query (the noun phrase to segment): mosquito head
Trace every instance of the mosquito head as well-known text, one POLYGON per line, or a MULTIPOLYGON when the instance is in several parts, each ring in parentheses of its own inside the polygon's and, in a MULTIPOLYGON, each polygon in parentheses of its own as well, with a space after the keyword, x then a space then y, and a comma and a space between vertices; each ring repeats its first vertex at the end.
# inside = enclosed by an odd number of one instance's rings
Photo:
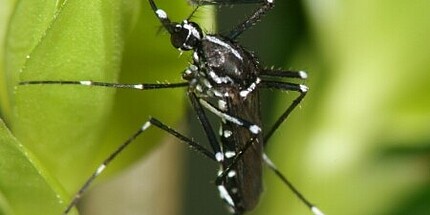
POLYGON ((171 33, 171 42, 174 47, 179 49, 183 51, 186 51, 194 49, 197 47, 202 37, 202 32, 198 24, 185 20, 181 23, 175 25, 174 28, 173 32, 169 32, 171 33))
POLYGON ((182 51, 186 51, 195 49, 198 45, 203 36, 203 32, 197 23, 191 22, 187 20, 182 21, 181 23, 171 22, 167 15, 165 11, 161 9, 158 9, 153 0, 149 0, 152 10, 153 10, 165 29, 170 33, 171 37, 171 42, 174 47, 182 51))

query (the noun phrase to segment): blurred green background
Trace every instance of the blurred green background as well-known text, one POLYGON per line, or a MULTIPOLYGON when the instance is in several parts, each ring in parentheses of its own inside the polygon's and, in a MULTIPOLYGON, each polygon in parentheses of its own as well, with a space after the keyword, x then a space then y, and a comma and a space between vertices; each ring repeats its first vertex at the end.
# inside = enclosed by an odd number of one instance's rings
MULTIPOLYGON (((385 215, 430 214, 430 99, 427 95, 430 91, 430 29, 429 0, 408 1, 369 0, 355 1, 307 1, 278 0, 274 9, 252 29, 241 36, 240 42, 259 56, 263 65, 307 71, 310 78, 305 82, 311 89, 304 101, 272 138, 266 150, 269 156, 307 198, 316 204, 327 214, 385 215)), ((88 80, 132 82, 180 81, 180 74, 187 65, 189 54, 181 55, 170 46, 168 36, 158 29, 159 24, 145 1, 77 1, 5 0, 0 3, 1 34, 0 79, 1 117, 12 131, 13 136, 0 129, 0 214, 58 214, 64 203, 110 151, 130 135, 151 115, 205 143, 205 139, 182 90, 149 92, 135 92, 65 86, 29 86, 13 89, 18 80, 88 80), (30 208, 27 204, 33 198, 46 202, 30 208), (10 146, 16 146, 11 157, 10 146)), ((154 128, 142 137, 109 167, 107 175, 120 169, 126 170, 109 178, 103 176, 81 204, 83 214, 187 214, 227 214, 213 184, 217 166, 154 128)), ((265 171, 265 190, 258 208, 250 214, 311 214, 271 171, 265 171)), ((253 11, 256 5, 238 5, 231 7, 201 7, 192 19, 201 23, 208 32, 226 32, 253 11)), ((264 91, 263 111, 265 124, 270 125, 296 94, 264 91)), ((179 21, 187 17, 193 8, 183 0, 158 0, 158 6, 166 10, 171 19, 179 21)))

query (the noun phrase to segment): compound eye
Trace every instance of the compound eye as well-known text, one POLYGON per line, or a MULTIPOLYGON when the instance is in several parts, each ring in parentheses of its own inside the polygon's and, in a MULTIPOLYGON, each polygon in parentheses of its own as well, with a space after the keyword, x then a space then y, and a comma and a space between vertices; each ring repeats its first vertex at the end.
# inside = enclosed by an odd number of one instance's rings
POLYGON ((182 25, 178 24, 177 23, 174 27, 174 31, 175 33, 179 32, 183 29, 182 25))
POLYGON ((174 29, 174 31, 171 35, 171 42, 174 47, 177 48, 184 50, 191 50, 185 48, 189 34, 189 30, 182 27, 183 26, 177 25, 176 25, 174 29))

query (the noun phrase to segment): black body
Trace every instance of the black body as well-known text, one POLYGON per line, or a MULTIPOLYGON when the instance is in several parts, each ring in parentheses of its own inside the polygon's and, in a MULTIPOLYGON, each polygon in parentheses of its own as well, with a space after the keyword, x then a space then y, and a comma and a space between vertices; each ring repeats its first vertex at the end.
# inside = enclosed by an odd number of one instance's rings
MULTIPOLYGON (((224 102, 226 107, 217 107, 222 111, 229 115, 234 117, 261 127, 260 103, 258 90, 250 90, 246 96, 239 95, 255 83, 259 76, 260 67, 257 58, 238 44, 218 35, 206 35, 201 41, 200 45, 195 51, 200 58, 193 63, 204 73, 193 78, 199 83, 208 80, 213 87, 205 90, 202 94, 192 87, 188 90, 200 97, 209 97, 214 102, 224 102), (221 78, 226 78, 228 82, 219 84, 210 78, 206 77, 209 71, 212 71, 221 78), (220 95, 213 93, 215 91, 219 92, 220 95)), ((245 149, 246 143, 253 139, 251 148, 245 152, 242 158, 238 160, 236 164, 232 166, 230 171, 236 173, 235 177, 223 177, 217 186, 224 186, 234 202, 234 211, 238 213, 245 211, 252 210, 258 202, 259 197, 262 190, 262 162, 263 142, 262 133, 254 134, 246 127, 238 125, 233 122, 222 120, 220 131, 220 143, 221 153, 232 152, 236 154, 245 149), (231 136, 227 135, 231 132, 231 136)), ((220 162, 220 171, 224 171, 228 167, 233 164, 234 157, 223 156, 223 158, 220 162)))

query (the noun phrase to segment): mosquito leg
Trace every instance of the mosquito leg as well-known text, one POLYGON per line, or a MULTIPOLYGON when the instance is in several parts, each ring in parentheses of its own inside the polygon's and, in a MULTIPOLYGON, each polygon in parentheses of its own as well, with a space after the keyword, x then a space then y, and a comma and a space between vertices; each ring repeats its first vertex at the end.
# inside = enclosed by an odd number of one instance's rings
MULTIPOLYGON (((265 146, 272 135, 287 118, 291 112, 295 109, 305 96, 308 90, 307 86, 300 84, 290 83, 286 82, 270 81, 262 81, 261 87, 268 88, 277 89, 285 91, 295 91, 301 93, 290 105, 278 119, 271 128, 264 136, 264 142, 265 146)), ((307 200, 298 190, 278 169, 273 162, 269 159, 267 155, 263 153, 263 160, 267 165, 288 187, 308 208, 312 211, 314 215, 324 215, 324 213, 314 205, 307 200)), ((284 77, 293 78, 306 79, 307 76, 305 72, 301 71, 293 71, 271 70, 265 70, 264 75, 276 77, 284 77)))
POLYGON ((241 34, 259 21, 264 14, 271 10, 274 6, 274 0, 265 0, 263 4, 250 16, 246 19, 240 24, 233 28, 227 36, 231 39, 234 40, 241 34))
POLYGON ((130 84, 113 83, 101 82, 91 81, 87 80, 85 81, 24 81, 19 83, 19 85, 70 85, 93 86, 99 87, 116 88, 122 88, 140 90, 162 89, 179 88, 190 86, 188 82, 176 83, 160 83, 152 84, 148 83, 130 84))
POLYGON ((267 165, 289 188, 308 208, 312 211, 314 215, 324 215, 324 213, 318 208, 304 197, 297 189, 278 169, 275 165, 268 157, 264 152, 263 155, 263 159, 264 161, 267 165))
POLYGON ((306 72, 304 71, 298 71, 286 70, 268 69, 262 69, 264 70, 260 71, 260 75, 264 76, 273 77, 280 77, 291 78, 295 78, 304 80, 308 77, 306 72))
POLYGON ((266 146, 268 141, 273 134, 279 127, 287 118, 290 114, 300 103, 306 95, 308 88, 307 86, 300 84, 290 83, 286 82, 272 81, 267 81, 263 80, 261 83, 261 87, 265 88, 278 89, 284 91, 295 91, 300 93, 300 95, 295 99, 293 101, 289 106, 278 119, 265 135, 264 138, 264 145, 266 146))
MULTIPOLYGON (((257 135, 260 135, 261 129, 259 126, 242 119, 232 116, 220 110, 205 100, 201 98, 198 100, 201 105, 220 118, 235 124, 244 128, 248 129, 252 136, 248 142, 246 143, 242 149, 240 149, 234 157, 232 162, 217 176, 215 183, 220 186, 221 181, 243 156, 243 155, 257 140, 257 135)), ((216 153, 215 157, 221 160, 224 155, 222 151, 219 151, 220 154, 216 153)))
POLYGON ((221 183, 222 179, 226 177, 227 175, 231 170, 243 156, 246 151, 250 148, 257 139, 255 138, 257 137, 253 137, 247 142, 243 148, 239 150, 233 159, 233 161, 219 174, 216 178, 215 183, 217 186, 222 184, 221 183))
POLYGON ((146 122, 145 122, 141 128, 131 136, 103 161, 101 165, 97 168, 87 180, 84 184, 74 196, 70 203, 67 207, 63 213, 64 215, 68 214, 73 207, 75 207, 78 202, 82 196, 93 182, 117 156, 131 143, 141 134, 145 131, 152 125, 157 127, 174 136, 189 146, 196 151, 202 154, 210 159, 215 161, 215 157, 214 154, 199 144, 181 134, 163 123, 155 118, 151 118, 146 122))
POLYGON ((211 104, 202 98, 199 98, 199 103, 201 103, 204 107, 217 116, 225 120, 247 129, 254 135, 260 134, 261 130, 260 126, 257 125, 247 121, 243 119, 238 118, 234 116, 232 116, 222 111, 211 104))
POLYGON ((266 0, 235 0, 229 1, 211 0, 191 0, 191 2, 192 4, 200 6, 201 5, 224 5, 241 4, 250 4, 261 3, 265 1, 266 0))
POLYGON ((189 92, 188 95, 191 102, 191 104, 203 128, 208 139, 210 145, 215 155, 219 157, 220 156, 215 153, 222 153, 222 149, 217 139, 217 137, 204 111, 202 106, 198 101, 198 99, 195 93, 189 92))

